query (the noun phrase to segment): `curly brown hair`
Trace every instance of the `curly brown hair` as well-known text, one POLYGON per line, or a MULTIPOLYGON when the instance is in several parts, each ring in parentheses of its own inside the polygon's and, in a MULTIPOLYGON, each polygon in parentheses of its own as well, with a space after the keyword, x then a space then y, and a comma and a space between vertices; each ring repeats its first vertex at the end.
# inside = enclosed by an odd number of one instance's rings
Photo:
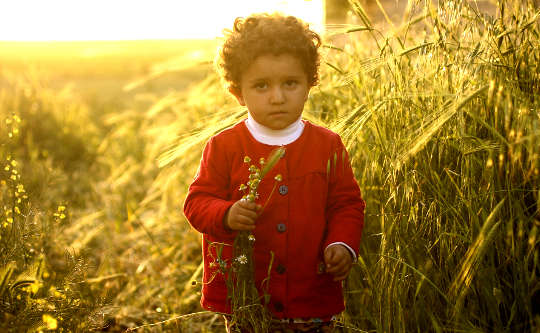
POLYGON ((321 44, 321 37, 309 28, 308 24, 293 16, 286 16, 279 14, 264 14, 252 14, 246 18, 235 18, 233 30, 225 30, 225 40, 220 48, 216 63, 218 71, 229 86, 229 91, 240 92, 241 77, 243 72, 258 56, 269 54, 275 55, 288 54, 297 57, 303 65, 310 88, 318 83, 319 76, 318 72, 320 57, 318 50, 321 44))

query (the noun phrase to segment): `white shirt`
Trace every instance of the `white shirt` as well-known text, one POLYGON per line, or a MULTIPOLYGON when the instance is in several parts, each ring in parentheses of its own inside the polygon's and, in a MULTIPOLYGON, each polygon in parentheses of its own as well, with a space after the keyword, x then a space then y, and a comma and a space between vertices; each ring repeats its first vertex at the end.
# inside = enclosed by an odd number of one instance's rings
POLYGON ((290 144, 298 139, 301 135, 304 129, 305 125, 300 117, 286 128, 279 130, 274 130, 267 127, 256 122, 254 118, 248 113, 248 117, 245 122, 246 126, 251 134, 257 141, 265 144, 278 146, 290 144))

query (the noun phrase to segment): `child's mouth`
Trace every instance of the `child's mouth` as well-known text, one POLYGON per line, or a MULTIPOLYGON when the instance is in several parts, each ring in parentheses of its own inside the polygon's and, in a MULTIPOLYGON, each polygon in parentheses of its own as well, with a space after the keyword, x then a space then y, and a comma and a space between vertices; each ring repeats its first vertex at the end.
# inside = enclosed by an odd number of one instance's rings
POLYGON ((270 112, 271 117, 272 116, 276 116, 285 115, 288 113, 285 111, 277 111, 273 112, 270 112))

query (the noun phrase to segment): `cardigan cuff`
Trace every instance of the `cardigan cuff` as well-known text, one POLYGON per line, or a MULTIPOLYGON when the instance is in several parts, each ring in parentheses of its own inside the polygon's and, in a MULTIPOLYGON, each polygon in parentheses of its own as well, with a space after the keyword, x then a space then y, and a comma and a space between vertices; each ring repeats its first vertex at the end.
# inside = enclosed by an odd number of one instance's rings
POLYGON ((236 235, 236 231, 226 227, 224 221, 226 215, 231 206, 235 203, 234 202, 228 201, 224 201, 219 204, 219 206, 216 211, 214 229, 212 233, 215 237, 228 239, 229 238, 234 238, 236 235))
POLYGON ((347 248, 349 251, 353 259, 353 263, 354 262, 357 260, 357 256, 355 252, 350 246, 343 242, 333 242, 326 246, 325 250, 334 245, 341 245, 347 248))

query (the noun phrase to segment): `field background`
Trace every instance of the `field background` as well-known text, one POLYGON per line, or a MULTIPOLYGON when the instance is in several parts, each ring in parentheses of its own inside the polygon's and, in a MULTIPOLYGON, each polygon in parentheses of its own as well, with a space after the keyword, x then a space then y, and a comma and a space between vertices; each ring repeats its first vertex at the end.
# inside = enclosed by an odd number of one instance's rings
MULTIPOLYGON (((321 85, 313 90, 306 106, 306 118, 340 132, 350 152, 353 166, 368 206, 361 255, 346 284, 347 312, 338 320, 349 332, 458 332, 534 332, 540 329, 539 237, 540 101, 540 12, 535 1, 502 1, 498 4, 444 1, 437 5, 424 1, 335 3, 351 12, 336 11, 334 23, 330 22, 323 54, 321 85)), ((70 42, 42 43, 0 42, 0 331, 36 331, 148 331, 223 332, 220 316, 202 311, 198 306, 201 274, 200 236, 186 223, 181 207, 186 190, 196 170, 203 144, 210 135, 241 119, 245 113, 225 91, 211 64, 217 41, 70 42)))

